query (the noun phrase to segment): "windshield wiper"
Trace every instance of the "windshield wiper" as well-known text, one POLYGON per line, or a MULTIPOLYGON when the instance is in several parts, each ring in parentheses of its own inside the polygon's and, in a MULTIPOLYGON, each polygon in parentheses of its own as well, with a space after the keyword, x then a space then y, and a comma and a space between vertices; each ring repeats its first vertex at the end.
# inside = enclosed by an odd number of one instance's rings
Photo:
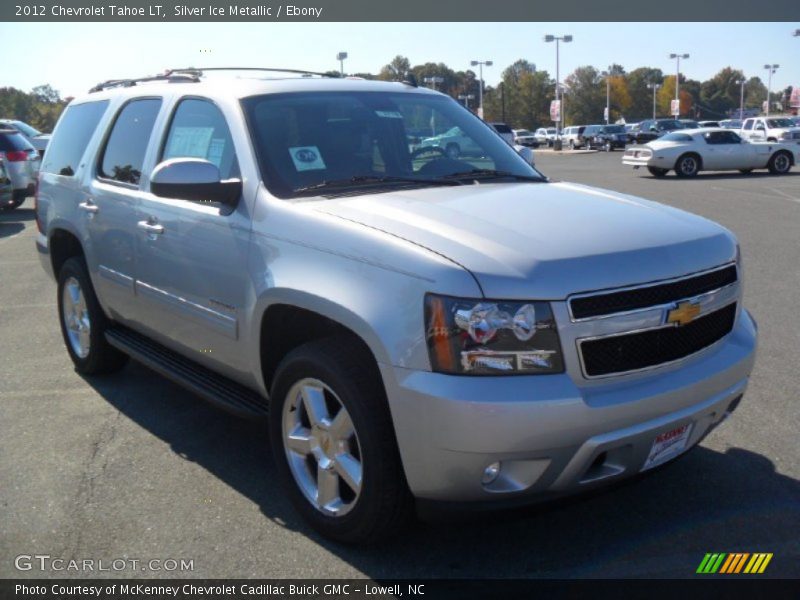
POLYGON ((520 181, 526 181, 540 183, 547 182, 547 178, 512 173, 512 172, 489 169, 473 169, 468 171, 458 172, 442 176, 441 179, 447 180, 470 179, 478 180, 489 179, 502 179, 511 178, 520 181))
POLYGON ((387 183, 412 183, 426 185, 463 185, 460 181, 454 180, 417 178, 413 177, 395 176, 378 176, 358 175, 353 177, 334 180, 325 180, 321 182, 307 186, 302 187, 292 190, 296 193, 300 193, 330 188, 339 188, 376 185, 387 183))

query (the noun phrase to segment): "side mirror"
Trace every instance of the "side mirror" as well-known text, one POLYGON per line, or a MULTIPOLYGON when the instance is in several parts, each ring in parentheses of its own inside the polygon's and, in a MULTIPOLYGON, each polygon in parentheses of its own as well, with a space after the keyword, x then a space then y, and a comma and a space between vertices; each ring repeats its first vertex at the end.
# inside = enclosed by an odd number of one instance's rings
POLYGON ((234 208, 239 200, 242 190, 241 180, 237 179, 221 180, 219 169, 209 161, 197 158, 173 158, 162 162, 155 167, 150 179, 150 185, 152 193, 160 197, 178 199, 199 202, 218 202, 234 208))
POLYGON ((529 164, 533 166, 535 161, 534 156, 534 152, 531 148, 524 146, 519 145, 515 145, 514 147, 518 154, 529 164))

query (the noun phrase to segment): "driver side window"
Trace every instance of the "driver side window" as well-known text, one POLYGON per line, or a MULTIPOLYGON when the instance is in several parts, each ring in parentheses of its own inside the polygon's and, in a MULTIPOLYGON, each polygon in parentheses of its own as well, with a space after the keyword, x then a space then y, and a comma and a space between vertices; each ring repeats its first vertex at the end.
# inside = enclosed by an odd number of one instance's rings
POLYGON ((208 100, 189 98, 181 101, 174 113, 162 155, 161 160, 172 158, 201 158, 209 161, 218 167, 222 179, 239 178, 240 172, 231 135, 224 117, 218 107, 208 100))

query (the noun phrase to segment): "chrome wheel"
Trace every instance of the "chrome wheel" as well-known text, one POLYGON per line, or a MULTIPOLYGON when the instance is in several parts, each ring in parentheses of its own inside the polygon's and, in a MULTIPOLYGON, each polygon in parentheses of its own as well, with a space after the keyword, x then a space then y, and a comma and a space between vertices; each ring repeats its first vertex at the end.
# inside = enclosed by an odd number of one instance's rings
POLYGON ((72 350, 80 358, 86 358, 89 354, 91 347, 90 337, 91 333, 91 323, 85 297, 78 280, 74 277, 69 277, 63 286, 62 299, 62 316, 66 329, 69 342, 72 350))
POLYGON ((327 385, 317 379, 305 378, 294 384, 289 391, 283 406, 282 423, 283 445, 292 476, 306 499, 319 511, 328 516, 338 517, 347 514, 355 505, 362 490, 362 456, 358 436, 350 416, 341 400, 327 385))

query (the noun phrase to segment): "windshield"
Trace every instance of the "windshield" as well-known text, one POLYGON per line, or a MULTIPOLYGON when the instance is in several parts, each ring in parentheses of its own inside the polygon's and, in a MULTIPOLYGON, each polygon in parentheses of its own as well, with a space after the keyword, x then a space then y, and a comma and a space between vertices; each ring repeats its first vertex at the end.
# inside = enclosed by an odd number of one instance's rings
POLYGON ((520 137, 525 136, 529 136, 533 135, 530 131, 526 130, 518 130, 516 133, 516 135, 520 137))
POLYGON ((31 126, 23 122, 19 121, 12 121, 13 126, 20 131, 25 135, 29 137, 36 137, 42 133, 31 126))
POLYGON ((776 118, 774 119, 769 119, 767 120, 769 128, 780 128, 793 127, 793 124, 791 120, 787 118, 776 118))
POLYGON ((346 194, 350 188, 393 188, 399 185, 450 185, 488 179, 504 182, 524 180, 546 181, 543 177, 488 126, 452 99, 439 95, 403 92, 308 92, 255 96, 242 101, 258 158, 262 177, 270 192, 281 198, 327 193, 326 187, 346 194))
POLYGON ((603 127, 602 130, 605 133, 624 133, 625 130, 623 126, 619 125, 609 125, 603 127))

